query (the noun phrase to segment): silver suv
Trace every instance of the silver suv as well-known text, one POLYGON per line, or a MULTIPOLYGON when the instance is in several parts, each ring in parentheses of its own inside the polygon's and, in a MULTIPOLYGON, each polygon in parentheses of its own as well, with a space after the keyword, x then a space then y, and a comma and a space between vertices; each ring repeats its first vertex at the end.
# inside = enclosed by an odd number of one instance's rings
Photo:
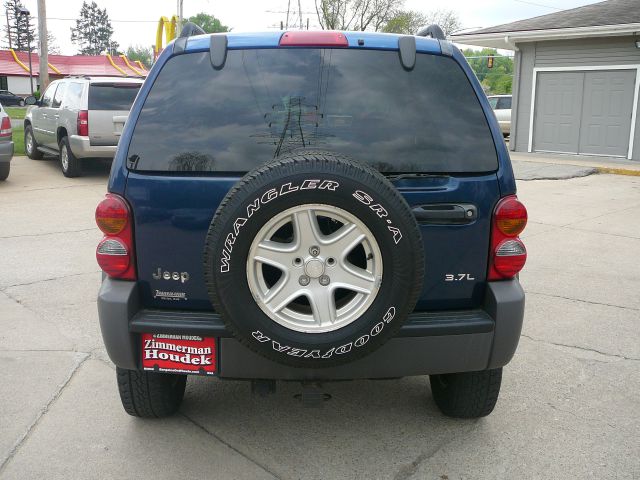
POLYGON ((143 82, 142 78, 104 77, 68 77, 51 83, 38 101, 35 97, 26 97, 25 102, 30 106, 24 120, 25 150, 28 157, 32 159, 41 159, 44 154, 59 156, 62 173, 68 177, 80 176, 82 159, 89 158, 114 158, 119 138, 131 106, 143 82))

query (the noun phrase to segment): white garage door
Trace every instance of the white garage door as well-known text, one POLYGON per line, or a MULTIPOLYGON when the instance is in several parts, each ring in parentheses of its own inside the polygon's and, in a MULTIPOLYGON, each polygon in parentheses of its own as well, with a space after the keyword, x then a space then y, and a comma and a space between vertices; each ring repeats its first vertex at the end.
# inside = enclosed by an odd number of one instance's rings
POLYGON ((635 70, 598 70, 600 71, 538 72, 534 117, 533 148, 537 151, 590 154, 614 156, 626 156, 628 151, 636 72, 635 70))

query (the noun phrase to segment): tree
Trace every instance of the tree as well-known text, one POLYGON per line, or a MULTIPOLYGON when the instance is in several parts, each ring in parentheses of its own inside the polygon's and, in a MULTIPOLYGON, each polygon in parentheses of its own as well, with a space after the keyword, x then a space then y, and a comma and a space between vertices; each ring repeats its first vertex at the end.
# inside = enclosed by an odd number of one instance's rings
POLYGON ((128 47, 125 53, 127 57, 131 60, 135 61, 139 61, 145 65, 148 69, 152 64, 153 56, 151 48, 146 47, 138 45, 128 47))
POLYGON ((34 51, 37 45, 36 35, 36 31, 32 16, 19 15, 18 10, 25 7, 20 0, 6 0, 4 5, 8 15, 8 25, 3 28, 6 34, 6 46, 11 45, 12 48, 19 51, 28 51, 29 35, 31 38, 31 50, 34 51))
POLYGON ((386 24, 381 31, 389 33, 414 34, 422 27, 429 24, 426 15, 416 11, 406 10, 399 10, 394 15, 386 24))
POLYGON ((112 40, 113 30, 106 9, 100 9, 94 0, 90 5, 85 0, 80 11, 80 15, 76 22, 76 27, 71 29, 71 40, 80 46, 79 54, 98 55, 105 51, 109 52, 113 52, 117 51, 119 44, 112 40))
POLYGON ((56 42, 56 38, 55 37, 52 33, 48 31, 47 34, 47 50, 49 54, 61 54, 60 49, 56 42))
POLYGON ((318 20, 322 29, 333 30, 357 30, 362 31, 369 30, 380 31, 403 5, 404 0, 315 0, 315 7, 318 20))
POLYGON ((461 29, 461 22, 457 13, 452 10, 434 10, 429 12, 425 16, 425 25, 438 24, 442 30, 446 37, 447 36, 461 29))
POLYGON ((201 27, 206 33, 210 33, 229 32, 230 30, 229 26, 222 25, 221 21, 214 16, 203 12, 201 12, 194 16, 188 18, 188 21, 193 23, 201 27))
POLYGON ((477 77, 487 92, 493 94, 508 94, 512 93, 513 66, 513 59, 509 57, 498 54, 496 49, 485 48, 481 50, 464 49, 463 53, 477 77), (494 57, 493 68, 489 69, 487 59, 490 54, 494 57))

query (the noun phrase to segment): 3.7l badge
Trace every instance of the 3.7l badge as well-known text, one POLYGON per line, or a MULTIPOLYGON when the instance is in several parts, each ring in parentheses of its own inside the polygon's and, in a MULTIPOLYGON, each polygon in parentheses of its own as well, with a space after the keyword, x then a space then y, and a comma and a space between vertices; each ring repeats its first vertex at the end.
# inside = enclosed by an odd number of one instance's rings
POLYGON ((445 274, 445 282, 466 281, 473 281, 476 279, 468 273, 458 273, 456 274, 445 274))

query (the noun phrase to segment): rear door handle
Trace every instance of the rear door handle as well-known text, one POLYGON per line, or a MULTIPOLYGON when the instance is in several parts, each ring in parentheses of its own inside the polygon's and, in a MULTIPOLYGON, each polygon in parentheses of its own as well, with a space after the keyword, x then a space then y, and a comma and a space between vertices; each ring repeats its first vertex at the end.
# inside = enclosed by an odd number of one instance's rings
POLYGON ((419 223, 432 224, 466 224, 475 221, 477 217, 477 207, 472 204, 441 203, 437 204, 429 204, 412 207, 412 211, 416 219, 419 223))

